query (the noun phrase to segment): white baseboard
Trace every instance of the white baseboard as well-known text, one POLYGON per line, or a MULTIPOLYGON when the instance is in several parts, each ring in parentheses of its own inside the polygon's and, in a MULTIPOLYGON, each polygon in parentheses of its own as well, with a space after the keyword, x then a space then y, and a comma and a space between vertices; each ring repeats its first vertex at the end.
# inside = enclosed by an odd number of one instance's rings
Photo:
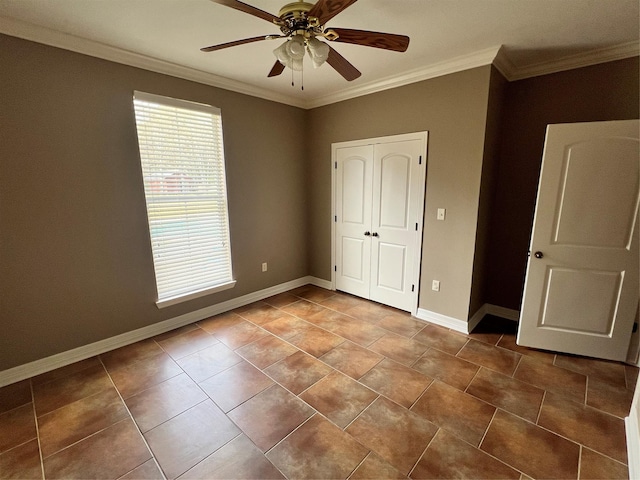
POLYGON ((486 314, 497 316, 505 319, 513 321, 518 322, 520 317, 520 311, 499 306, 491 304, 485 304, 484 307, 486 307, 486 314))
POLYGON ((305 277, 310 280, 307 283, 329 290, 334 290, 332 283, 330 280, 326 280, 315 277, 305 277))
POLYGON ((634 396, 629 416, 625 418, 625 427, 628 458, 629 476, 630 479, 640 479, 640 413, 640 381, 635 388, 634 396))
POLYGON ((330 288, 331 282, 311 276, 307 276, 261 290, 176 317, 73 349, 5 370, 0 372, 0 387, 7 385, 107 352, 166 332, 234 309, 307 284, 312 284, 324 288, 330 288))
POLYGON ((415 316, 420 319, 428 321, 432 323, 452 329, 459 332, 468 334, 473 330, 486 315, 494 315, 509 320, 518 321, 520 313, 519 311, 490 304, 483 304, 473 316, 467 321, 460 320, 455 318, 446 316, 438 313, 419 308, 415 316))
POLYGON ((629 478, 632 479, 636 479, 640 478, 640 444, 638 420, 637 415, 625 417, 625 427, 628 458, 629 478))
POLYGON ((462 333, 469 333, 468 328, 468 322, 444 315, 424 309, 418 308, 416 316, 419 319, 427 321, 462 333))
POLYGON ((473 331, 473 330, 488 313, 488 304, 483 304, 469 320, 468 323, 468 333, 473 331))

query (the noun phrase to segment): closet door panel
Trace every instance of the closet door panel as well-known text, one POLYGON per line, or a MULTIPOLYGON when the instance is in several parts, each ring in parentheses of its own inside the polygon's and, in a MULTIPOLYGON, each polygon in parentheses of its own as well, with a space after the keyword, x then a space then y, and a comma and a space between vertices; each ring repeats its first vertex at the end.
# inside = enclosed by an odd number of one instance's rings
POLYGON ((336 199, 336 289, 367 298, 369 298, 371 243, 370 239, 371 221, 371 208, 373 157, 373 145, 350 147, 338 149, 336 158, 337 166, 336 199))
POLYGON ((423 143, 417 139, 407 141, 376 144, 374 151, 374 162, 372 195, 372 253, 370 299, 404 310, 409 310, 413 308, 412 280, 418 259, 416 223, 418 216, 416 197, 420 190, 418 181, 422 178, 420 158, 423 143))

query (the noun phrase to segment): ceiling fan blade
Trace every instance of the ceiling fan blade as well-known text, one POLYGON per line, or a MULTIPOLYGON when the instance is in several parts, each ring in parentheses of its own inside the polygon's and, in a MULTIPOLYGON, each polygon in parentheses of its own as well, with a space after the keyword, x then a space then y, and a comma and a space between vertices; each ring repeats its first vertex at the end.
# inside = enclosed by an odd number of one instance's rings
POLYGON ((357 1, 358 0, 318 0, 312 9, 308 12, 308 16, 318 18, 321 26, 331 19, 357 1))
POLYGON ((201 48, 200 50, 204 52, 208 52, 215 51, 243 44, 250 43, 267 39, 267 36, 261 36, 257 37, 253 37, 235 41, 230 42, 217 45, 201 48))
POLYGON ((272 77, 280 75, 283 71, 284 71, 285 67, 283 64, 278 61, 276 61, 268 75, 268 77, 272 77))
POLYGON ((277 22, 281 22, 279 18, 269 13, 247 4, 237 0, 211 0, 212 2, 226 6, 244 12, 272 23, 277 22))
POLYGON ((348 81, 352 81, 356 79, 361 76, 361 72, 359 71, 348 61, 330 46, 330 49, 327 61, 334 69, 348 81))
POLYGON ((332 41, 361 45, 400 52, 406 51, 410 40, 408 36, 360 30, 337 28, 331 28, 324 31, 334 31, 339 37, 332 41))

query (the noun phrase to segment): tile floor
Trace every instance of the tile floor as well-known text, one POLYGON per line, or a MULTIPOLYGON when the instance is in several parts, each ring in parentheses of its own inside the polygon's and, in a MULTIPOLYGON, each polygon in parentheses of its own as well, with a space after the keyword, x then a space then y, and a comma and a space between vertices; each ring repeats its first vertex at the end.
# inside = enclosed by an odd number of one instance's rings
POLYGON ((565 479, 628 478, 623 416, 627 416, 639 370, 622 364, 541 352, 516 346, 513 323, 487 316, 475 334, 464 335, 412 318, 407 314, 347 295, 307 286, 0 389, 0 478, 318 478, 560 478, 565 479))

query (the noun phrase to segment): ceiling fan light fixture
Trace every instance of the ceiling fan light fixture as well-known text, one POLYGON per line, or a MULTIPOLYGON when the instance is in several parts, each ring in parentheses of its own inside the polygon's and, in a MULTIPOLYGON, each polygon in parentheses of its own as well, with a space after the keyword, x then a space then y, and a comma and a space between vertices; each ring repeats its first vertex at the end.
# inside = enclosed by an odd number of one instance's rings
POLYGON ((307 40, 307 48, 313 64, 314 68, 318 68, 326 62, 329 56, 330 48, 326 43, 321 41, 314 37, 312 37, 307 40))
POLYGON ((274 54, 280 63, 293 70, 298 71, 302 70, 303 59, 305 51, 305 38, 301 35, 294 35, 273 51, 274 54))

